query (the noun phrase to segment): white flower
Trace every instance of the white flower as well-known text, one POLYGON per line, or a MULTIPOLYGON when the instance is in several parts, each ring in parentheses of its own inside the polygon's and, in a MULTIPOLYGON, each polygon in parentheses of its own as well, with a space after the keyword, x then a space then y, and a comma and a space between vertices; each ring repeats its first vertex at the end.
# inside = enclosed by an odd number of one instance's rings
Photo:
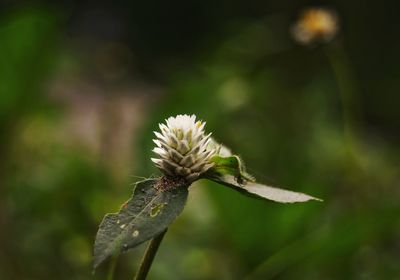
POLYGON ((171 117, 166 120, 166 124, 158 124, 162 133, 154 132, 157 138, 153 140, 156 146, 153 150, 159 157, 151 159, 161 171, 167 175, 172 176, 184 177, 188 182, 192 182, 214 165, 209 160, 216 153, 215 149, 209 147, 211 133, 206 135, 204 131, 205 122, 197 121, 195 115, 178 115, 175 117, 171 117))

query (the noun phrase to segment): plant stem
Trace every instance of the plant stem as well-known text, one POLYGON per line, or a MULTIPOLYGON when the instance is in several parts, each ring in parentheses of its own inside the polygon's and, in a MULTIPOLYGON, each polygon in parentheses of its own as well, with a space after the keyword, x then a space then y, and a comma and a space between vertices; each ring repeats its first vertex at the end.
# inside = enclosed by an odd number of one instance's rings
POLYGON ((155 256, 157 252, 161 242, 162 242, 163 238, 167 231, 167 229, 165 229, 165 230, 151 240, 146 250, 142 260, 138 271, 134 279, 137 280, 145 280, 149 271, 155 256))
POLYGON ((112 280, 114 279, 114 275, 117 262, 118 259, 118 255, 114 255, 111 260, 107 276, 107 280, 112 280))
POLYGON ((351 64, 341 44, 331 47, 325 49, 325 52, 332 68, 338 86, 342 108, 344 127, 344 136, 349 165, 349 168, 360 170, 359 156, 360 152, 358 149, 358 137, 359 133, 356 129, 361 119, 361 109, 358 105, 357 90, 354 75, 351 68, 351 64))

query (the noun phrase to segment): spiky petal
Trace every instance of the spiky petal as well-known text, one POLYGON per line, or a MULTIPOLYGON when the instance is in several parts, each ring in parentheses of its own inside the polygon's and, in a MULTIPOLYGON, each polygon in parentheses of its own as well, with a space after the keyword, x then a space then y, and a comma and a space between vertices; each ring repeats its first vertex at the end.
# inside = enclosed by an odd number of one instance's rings
POLYGON ((211 134, 205 134, 204 128, 206 123, 197 120, 195 115, 178 115, 174 117, 167 118, 165 124, 159 124, 160 132, 154 132, 156 139, 153 140, 156 146, 153 150, 159 157, 151 159, 160 170, 167 175, 172 176, 184 177, 188 182, 192 182, 214 165, 209 160, 216 152, 214 148, 209 148, 209 144, 211 140, 211 134))

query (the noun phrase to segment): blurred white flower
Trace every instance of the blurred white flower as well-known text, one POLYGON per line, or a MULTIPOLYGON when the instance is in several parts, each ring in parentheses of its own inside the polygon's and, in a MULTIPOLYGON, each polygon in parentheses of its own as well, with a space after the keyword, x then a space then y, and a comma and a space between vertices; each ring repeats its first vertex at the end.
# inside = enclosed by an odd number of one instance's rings
POLYGON ((161 171, 167 175, 172 176, 184 177, 189 183, 192 182, 214 165, 209 159, 216 153, 215 149, 209 147, 211 133, 206 135, 204 131, 205 122, 196 121, 196 115, 178 115, 175 117, 171 117, 166 120, 166 124, 158 124, 162 133, 154 132, 157 138, 153 140, 156 146, 153 150, 159 157, 151 159, 161 171))
POLYGON ((309 8, 304 10, 303 10, 294 26, 292 28, 292 34, 295 40, 301 44, 308 45, 317 42, 328 42, 334 38, 338 31, 339 27, 339 22, 337 14, 333 10, 324 8, 309 8))

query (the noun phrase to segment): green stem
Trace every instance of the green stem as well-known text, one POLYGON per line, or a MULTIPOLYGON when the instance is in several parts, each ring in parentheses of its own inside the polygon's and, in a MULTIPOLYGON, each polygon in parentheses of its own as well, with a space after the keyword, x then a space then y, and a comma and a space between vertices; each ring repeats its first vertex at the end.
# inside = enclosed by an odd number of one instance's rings
POLYGON ((146 250, 142 260, 138 271, 134 279, 137 280, 145 280, 149 271, 155 256, 157 252, 161 242, 162 242, 163 238, 167 231, 167 229, 151 240, 146 250))
POLYGON ((114 255, 111 260, 110 263, 108 272, 107 276, 107 280, 112 280, 114 279, 114 275, 117 262, 118 258, 118 255, 114 255))
POLYGON ((354 80, 354 76, 351 68, 351 64, 341 44, 326 48, 325 51, 335 76, 339 91, 343 117, 344 127, 344 137, 345 137, 347 153, 352 167, 359 167, 358 157, 357 136, 358 132, 356 130, 361 118, 361 109, 358 105, 357 90, 354 80))

